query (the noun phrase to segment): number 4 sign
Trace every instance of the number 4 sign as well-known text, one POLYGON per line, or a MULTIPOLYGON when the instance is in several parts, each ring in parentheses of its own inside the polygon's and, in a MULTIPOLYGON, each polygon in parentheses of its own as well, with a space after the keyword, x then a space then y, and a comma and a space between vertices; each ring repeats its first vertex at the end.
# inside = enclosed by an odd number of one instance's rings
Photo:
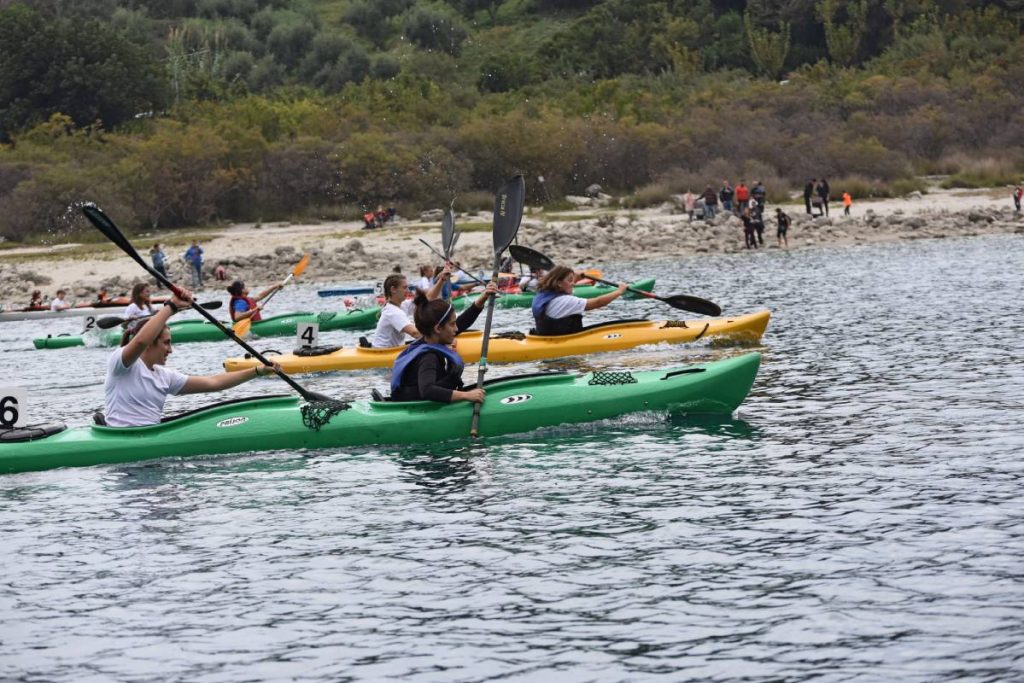
POLYGON ((0 387, 0 429, 7 429, 24 426, 27 422, 27 391, 21 387, 0 387))
POLYGON ((298 323, 297 328, 297 343, 300 348, 310 348, 317 345, 319 328, 319 323, 298 323))

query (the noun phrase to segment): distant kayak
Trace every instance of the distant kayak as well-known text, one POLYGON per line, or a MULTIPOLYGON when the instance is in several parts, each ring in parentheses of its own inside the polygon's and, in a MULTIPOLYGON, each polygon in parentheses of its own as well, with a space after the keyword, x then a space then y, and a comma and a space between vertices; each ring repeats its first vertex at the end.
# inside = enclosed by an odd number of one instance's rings
MULTIPOLYGON (((37 319, 42 319, 80 317, 102 314, 109 314, 111 309, 127 307, 131 300, 126 297, 117 297, 104 302, 79 303, 67 309, 55 311, 51 310, 47 307, 29 307, 0 310, 0 323, 37 319)), ((168 297, 155 297, 151 299, 154 305, 162 304, 168 297)))
POLYGON ((334 288, 319 290, 317 292, 320 297, 326 297, 374 294, 376 290, 374 286, 355 286, 353 287, 334 288))

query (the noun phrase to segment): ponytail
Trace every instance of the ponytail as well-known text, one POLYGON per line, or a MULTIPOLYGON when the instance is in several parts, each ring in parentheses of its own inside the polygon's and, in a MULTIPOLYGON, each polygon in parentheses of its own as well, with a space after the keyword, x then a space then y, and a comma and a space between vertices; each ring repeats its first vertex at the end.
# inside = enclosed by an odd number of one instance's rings
POLYGON ((414 318, 414 323, 417 330, 425 337, 436 332, 435 328, 445 323, 454 312, 452 305, 447 301, 443 299, 428 300, 425 292, 417 287, 414 302, 415 307, 414 318))
POLYGON ((403 281, 407 281, 407 278, 403 275, 399 273, 395 273, 387 276, 384 281, 383 286, 383 290, 385 299, 389 298, 391 293, 391 289, 395 287, 400 286, 403 281))

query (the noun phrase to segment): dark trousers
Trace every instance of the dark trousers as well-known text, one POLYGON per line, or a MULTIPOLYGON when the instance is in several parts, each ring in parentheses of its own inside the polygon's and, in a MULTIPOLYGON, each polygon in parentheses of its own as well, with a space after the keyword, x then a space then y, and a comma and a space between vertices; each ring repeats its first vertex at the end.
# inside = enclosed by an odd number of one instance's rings
POLYGON ((808 214, 812 214, 811 202, 811 198, 809 196, 805 196, 805 201, 806 213, 808 214))

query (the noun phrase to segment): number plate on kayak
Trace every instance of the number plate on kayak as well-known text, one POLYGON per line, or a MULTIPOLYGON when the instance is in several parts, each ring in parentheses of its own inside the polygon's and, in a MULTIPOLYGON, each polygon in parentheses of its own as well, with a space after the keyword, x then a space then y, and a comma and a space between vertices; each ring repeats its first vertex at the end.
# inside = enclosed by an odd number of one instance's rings
POLYGON ((0 387, 0 428, 5 429, 26 426, 28 408, 27 403, 27 391, 21 387, 8 386, 10 387, 0 387))
POLYGON ((531 400, 533 397, 529 394, 520 394, 506 397, 500 400, 500 404, 516 404, 525 402, 531 400))

